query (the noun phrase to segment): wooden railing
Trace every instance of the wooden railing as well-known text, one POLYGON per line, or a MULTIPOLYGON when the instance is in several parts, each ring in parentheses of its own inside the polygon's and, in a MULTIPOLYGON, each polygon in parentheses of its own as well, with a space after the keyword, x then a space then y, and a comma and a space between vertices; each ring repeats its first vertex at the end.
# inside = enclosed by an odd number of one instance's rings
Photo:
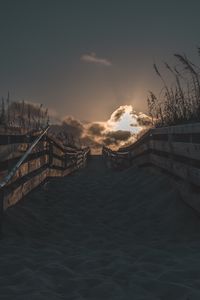
POLYGON ((151 129, 140 139, 136 142, 128 147, 119 149, 121 151, 112 151, 104 146, 103 150, 103 154, 107 161, 112 167, 121 168, 132 165, 133 166, 139 166, 149 164, 156 166, 195 185, 200 186, 200 123, 195 123, 197 124, 181 125, 161 128, 151 129))
POLYGON ((85 166, 87 158, 90 152, 89 148, 80 149, 65 147, 47 135, 48 129, 47 127, 41 134, 35 136, 21 135, 0 135, 0 149, 1 159, 5 156, 6 158, 0 161, 0 169, 1 173, 0 184, 0 224, 4 210, 13 205, 25 196, 25 195, 43 182, 49 177, 64 176, 80 168, 85 166))

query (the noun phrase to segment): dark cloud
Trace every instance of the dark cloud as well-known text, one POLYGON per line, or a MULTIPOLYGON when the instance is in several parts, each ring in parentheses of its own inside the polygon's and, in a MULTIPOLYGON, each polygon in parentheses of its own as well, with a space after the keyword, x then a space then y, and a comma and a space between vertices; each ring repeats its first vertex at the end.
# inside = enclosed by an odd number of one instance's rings
POLYGON ((90 147, 99 147, 102 145, 100 144, 92 138, 87 135, 85 135, 85 136, 81 138, 81 140, 82 144, 86 145, 90 147))
POLYGON ((131 136, 131 135, 130 131, 126 131, 118 130, 119 131, 114 131, 108 132, 103 140, 103 143, 108 146, 111 145, 118 145, 122 142, 128 141, 131 136))
POLYGON ((84 128, 83 124, 79 121, 73 118, 74 117, 67 116, 62 122, 61 124, 55 124, 50 126, 49 133, 51 136, 55 138, 63 144, 66 145, 74 145, 79 147, 82 142, 82 136, 84 132, 84 128))
POLYGON ((97 136, 101 136, 103 131, 105 130, 105 126, 102 125, 98 123, 93 123, 88 129, 88 134, 94 135, 97 136))
POLYGON ((137 119, 138 125, 141 126, 151 126, 152 124, 151 118, 145 115, 146 116, 139 116, 137 119))
POLYGON ((118 149, 119 147, 126 146, 134 142, 136 138, 136 134, 144 128, 149 127, 150 119, 147 115, 143 113, 139 113, 132 111, 130 106, 121 106, 112 114, 110 119, 106 122, 95 122, 91 123, 86 121, 80 121, 72 117, 67 116, 58 127, 54 127, 54 132, 57 131, 57 135, 59 135, 61 141, 65 139, 65 138, 70 141, 73 138, 78 145, 82 144, 83 145, 88 146, 100 153, 101 148, 103 144, 113 149, 118 149), (126 120, 126 116, 130 122, 125 130, 114 130, 115 124, 119 125, 121 121, 126 120), (134 131, 134 127, 139 129, 134 131))
POLYGON ((117 109, 115 113, 114 114, 113 118, 115 122, 119 121, 124 113, 125 113, 126 109, 123 107, 118 109, 117 109))
POLYGON ((107 137, 103 139, 103 143, 107 146, 110 146, 114 144, 116 147, 117 144, 118 143, 111 138, 107 137))
POLYGON ((62 123, 63 130, 67 133, 72 135, 77 138, 80 138, 82 135, 84 131, 84 127, 81 122, 73 118, 68 116, 68 117, 65 118, 62 123))
POLYGON ((116 131, 111 131, 107 133, 107 137, 111 138, 118 141, 124 141, 128 140, 131 136, 131 135, 130 131, 127 131, 120 130, 116 131))

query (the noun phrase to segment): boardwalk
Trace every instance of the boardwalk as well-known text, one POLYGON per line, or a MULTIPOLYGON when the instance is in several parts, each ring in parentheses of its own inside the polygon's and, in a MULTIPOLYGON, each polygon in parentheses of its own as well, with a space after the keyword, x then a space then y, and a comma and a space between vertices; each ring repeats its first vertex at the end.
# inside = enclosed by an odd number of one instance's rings
POLYGON ((163 175, 159 176, 146 169, 131 169, 119 172, 108 170, 105 166, 101 157, 91 158, 87 167, 67 177, 52 180, 44 186, 31 193, 26 199, 6 212, 4 219, 4 237, 0 245, 0 299, 6 300, 10 299, 21 300, 26 299, 47 300, 68 299, 119 299, 123 300, 138 299, 168 299, 185 300, 200 299, 200 218, 182 202, 177 191, 173 189, 168 178, 163 175))

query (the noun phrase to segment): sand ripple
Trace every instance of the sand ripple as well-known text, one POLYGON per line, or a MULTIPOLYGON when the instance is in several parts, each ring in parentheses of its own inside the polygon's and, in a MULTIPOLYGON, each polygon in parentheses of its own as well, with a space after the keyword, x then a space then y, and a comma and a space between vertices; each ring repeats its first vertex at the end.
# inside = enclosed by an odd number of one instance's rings
POLYGON ((194 212, 182 202, 177 192, 172 186, 167 176, 162 175, 158 176, 147 169, 132 169, 121 172, 116 172, 106 169, 100 158, 96 157, 92 160, 86 169, 65 178, 52 180, 43 188, 39 188, 18 205, 8 210, 5 216, 4 225, 4 237, 0 242, 0 300, 19 299, 53 300, 62 299, 117 299, 151 300, 162 299, 191 300, 200 299, 200 219, 194 212))

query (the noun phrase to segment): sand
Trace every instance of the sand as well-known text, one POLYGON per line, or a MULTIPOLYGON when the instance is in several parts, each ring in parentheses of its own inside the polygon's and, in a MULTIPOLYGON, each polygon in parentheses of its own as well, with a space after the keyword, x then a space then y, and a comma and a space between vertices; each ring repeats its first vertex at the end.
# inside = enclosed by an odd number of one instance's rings
POLYGON ((131 169, 118 172, 107 169, 99 156, 92 159, 86 168, 65 178, 52 180, 26 197, 26 199, 6 212, 4 220, 4 236, 0 243, 0 299, 4 300, 11 299, 19 300, 44 299, 52 300, 63 299, 124 299, 145 300, 168 299, 173 300, 200 299, 200 217, 180 199, 178 192, 173 188, 168 177, 164 175, 158 175, 146 169, 131 169))

